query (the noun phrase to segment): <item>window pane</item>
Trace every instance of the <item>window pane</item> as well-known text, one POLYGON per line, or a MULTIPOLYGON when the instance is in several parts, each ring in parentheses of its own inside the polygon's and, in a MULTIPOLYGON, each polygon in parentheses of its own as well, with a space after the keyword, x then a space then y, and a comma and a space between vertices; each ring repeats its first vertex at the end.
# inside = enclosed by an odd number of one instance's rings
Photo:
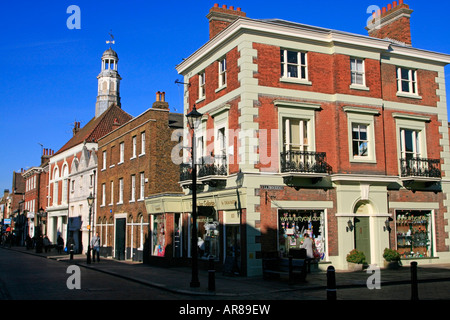
POLYGON ((288 77, 291 77, 298 78, 298 67, 294 65, 288 65, 288 77))
POLYGON ((409 70, 407 69, 401 69, 401 79, 405 80, 409 80, 409 70))
POLYGON ((355 84, 359 84, 362 85, 363 83, 363 75, 361 74, 356 74, 356 79, 355 84))
POLYGON ((409 152, 413 152, 413 144, 414 146, 413 139, 413 131, 409 130, 405 130, 405 150, 403 151, 409 152))
POLYGON ((351 71, 356 71, 356 61, 355 59, 351 59, 351 71))
POLYGON ((291 119, 290 122, 290 134, 291 132, 290 138, 291 144, 296 146, 300 145, 300 121, 298 120, 291 119))
POLYGON ((288 61, 286 62, 294 64, 298 64, 298 53, 296 52, 291 51, 287 51, 287 55, 288 61))
POLYGON ((362 156, 367 156, 368 154, 368 143, 366 142, 361 142, 359 146, 359 155, 362 156))
POLYGON ((357 71, 362 73, 364 71, 363 68, 363 61, 361 60, 357 60, 357 65, 356 63, 357 69, 357 71))
POLYGON ((302 79, 306 79, 307 78, 306 73, 306 67, 302 66, 304 67, 301 67, 301 77, 302 79))
POLYGON ((305 53, 301 53, 301 63, 302 65, 306 65, 306 54, 305 53))
POLYGON ((405 92, 410 92, 409 87, 409 82, 407 81, 402 81, 402 91, 405 92))

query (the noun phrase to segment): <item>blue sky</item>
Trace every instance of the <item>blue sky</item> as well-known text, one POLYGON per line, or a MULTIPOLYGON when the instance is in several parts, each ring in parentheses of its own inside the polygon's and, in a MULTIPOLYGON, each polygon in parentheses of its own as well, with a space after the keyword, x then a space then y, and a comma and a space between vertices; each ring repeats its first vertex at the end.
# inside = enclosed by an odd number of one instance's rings
MULTIPOLYGON (((368 18, 367 8, 372 5, 386 6, 390 1, 367 0, 351 1, 309 1, 291 0, 279 1, 231 0, 226 2, 201 0, 187 1, 160 1, 136 0, 124 1, 42 0, 38 1, 3 1, 0 13, 0 65, 0 136, 2 143, 2 151, 0 155, 0 193, 5 189, 11 189, 13 172, 40 165, 41 146, 57 151, 72 135, 72 129, 74 121, 80 121, 83 127, 95 114, 95 105, 97 93, 97 76, 100 71, 102 53, 107 49, 108 34, 112 29, 116 42, 114 48, 119 56, 119 72, 123 79, 121 83, 122 108, 134 117, 151 107, 157 91, 164 91, 172 111, 182 112, 182 86, 176 85, 174 80, 181 79, 174 67, 208 40, 208 23, 206 16, 212 6, 216 3, 241 7, 248 17, 258 19, 276 18, 366 35, 365 25, 368 18), (66 12, 69 5, 77 5, 81 11, 81 29, 67 29, 67 21, 71 15, 66 12)), ((450 11, 450 1, 432 2, 420 0, 405 1, 414 10, 411 21, 413 47, 450 54, 450 27, 447 16, 450 11)))

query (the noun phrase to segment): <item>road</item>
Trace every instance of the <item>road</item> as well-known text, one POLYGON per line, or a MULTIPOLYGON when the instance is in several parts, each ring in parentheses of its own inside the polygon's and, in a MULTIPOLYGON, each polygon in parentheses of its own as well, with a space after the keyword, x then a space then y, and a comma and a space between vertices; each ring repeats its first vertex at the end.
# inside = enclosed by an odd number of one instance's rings
POLYGON ((10 250, 0 249, 0 300, 164 300, 179 299, 178 295, 165 291, 150 287, 85 268, 79 268, 80 289, 69 289, 67 283, 69 279, 69 286, 73 286, 76 282, 74 277, 76 273, 67 271, 70 264, 10 250))
MULTIPOLYGON (((81 300, 134 301, 159 301, 156 305, 163 301, 176 301, 180 304, 189 301, 197 303, 219 301, 227 303, 233 300, 241 300, 241 303, 264 303, 276 301, 279 306, 287 306, 293 301, 299 302, 310 301, 322 301, 327 299, 326 292, 322 290, 289 290, 273 293, 269 296, 261 292, 256 292, 251 296, 240 297, 190 296, 164 290, 87 268, 79 267, 79 282, 80 288, 70 289, 76 281, 71 281, 76 275, 69 270, 70 263, 44 258, 11 250, 0 249, 0 300, 18 301, 25 300, 44 301, 48 300, 71 301, 81 300)), ((337 294, 338 300, 361 300, 374 301, 378 300, 407 301, 411 299, 411 289, 409 285, 385 285, 379 290, 370 290, 366 287, 342 289, 338 289, 337 294)), ((445 281, 419 283, 419 300, 450 300, 450 281, 445 281)))

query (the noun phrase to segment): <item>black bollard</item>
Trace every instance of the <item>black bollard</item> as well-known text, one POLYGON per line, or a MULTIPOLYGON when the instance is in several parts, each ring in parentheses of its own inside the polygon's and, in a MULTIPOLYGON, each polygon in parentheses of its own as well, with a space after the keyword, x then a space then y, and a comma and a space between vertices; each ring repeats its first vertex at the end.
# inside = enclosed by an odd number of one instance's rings
POLYGON ((335 270, 333 266, 329 266, 327 270, 327 300, 336 300, 337 298, 336 279, 335 274, 335 270))
POLYGON ((418 293, 418 288, 417 269, 417 262, 411 262, 411 300, 415 301, 419 300, 418 293))
POLYGON ((215 291, 215 271, 214 262, 214 258, 215 257, 211 256, 209 258, 208 278, 208 290, 211 291, 215 291))
POLYGON ((71 244, 70 251, 70 260, 73 260, 74 251, 73 248, 73 244, 71 244))

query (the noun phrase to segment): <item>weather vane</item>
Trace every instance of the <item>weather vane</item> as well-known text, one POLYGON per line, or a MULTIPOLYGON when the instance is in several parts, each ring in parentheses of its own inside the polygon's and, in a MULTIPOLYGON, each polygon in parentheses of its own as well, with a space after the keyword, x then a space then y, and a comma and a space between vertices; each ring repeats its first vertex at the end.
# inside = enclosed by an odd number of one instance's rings
POLYGON ((110 49, 112 45, 115 44, 114 35, 113 37, 112 30, 109 34, 110 36, 110 40, 106 41, 106 44, 110 44, 110 49))

